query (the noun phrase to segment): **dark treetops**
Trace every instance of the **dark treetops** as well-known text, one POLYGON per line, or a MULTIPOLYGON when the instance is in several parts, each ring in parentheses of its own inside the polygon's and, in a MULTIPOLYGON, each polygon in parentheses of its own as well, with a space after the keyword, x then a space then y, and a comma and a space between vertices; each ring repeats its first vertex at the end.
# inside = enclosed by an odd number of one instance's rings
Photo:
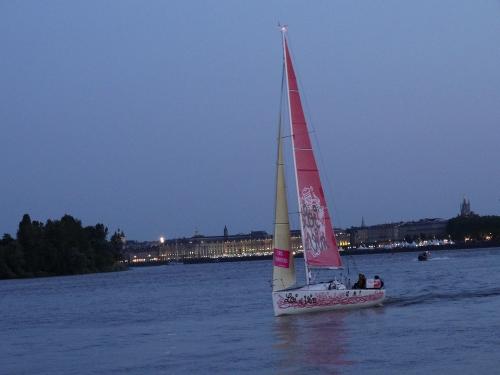
POLYGON ((453 240, 458 241, 464 241, 464 237, 470 240, 480 241, 489 240, 496 241, 500 240, 500 216, 481 216, 474 214, 466 216, 458 216, 449 220, 447 227, 447 231, 453 240))
POLYGON ((67 275, 108 271, 119 269, 119 262, 122 258, 122 241, 124 234, 119 230, 107 241, 108 230, 102 223, 91 226, 83 227, 80 221, 69 215, 65 215, 59 220, 48 220, 45 224, 37 221, 32 221, 29 215, 25 214, 19 224, 16 240, 6 233, 0 241, 0 278, 9 278, 43 276, 67 275))

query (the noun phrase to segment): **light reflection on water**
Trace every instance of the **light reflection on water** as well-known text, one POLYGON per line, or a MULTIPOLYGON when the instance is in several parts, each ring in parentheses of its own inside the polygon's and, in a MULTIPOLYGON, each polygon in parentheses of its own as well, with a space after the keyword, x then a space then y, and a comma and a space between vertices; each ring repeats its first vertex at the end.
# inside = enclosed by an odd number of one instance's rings
MULTIPOLYGON (((300 374, 307 372, 318 374, 423 373, 495 373, 498 364, 500 292, 500 250, 477 251, 446 251, 430 262, 416 262, 416 253, 356 256, 356 265, 368 275, 381 274, 388 289, 388 297, 383 307, 345 312, 341 311, 279 317, 273 317, 270 286, 271 264, 265 261, 233 263, 166 266, 134 269, 128 272, 40 279, 0 281, 0 373, 100 374, 104 373, 153 374, 217 373, 300 374)), ((298 272, 304 271, 299 261, 298 272)))
POLYGON ((301 316, 288 316, 278 318, 275 323, 275 334, 277 341, 275 345, 276 350, 282 352, 284 359, 281 363, 282 370, 299 370, 303 367, 314 369, 321 368, 331 370, 332 375, 337 373, 338 369, 352 365, 354 361, 347 359, 345 354, 348 352, 347 339, 348 332, 344 326, 344 318, 345 312, 337 312, 333 314, 327 313, 312 314, 301 316))

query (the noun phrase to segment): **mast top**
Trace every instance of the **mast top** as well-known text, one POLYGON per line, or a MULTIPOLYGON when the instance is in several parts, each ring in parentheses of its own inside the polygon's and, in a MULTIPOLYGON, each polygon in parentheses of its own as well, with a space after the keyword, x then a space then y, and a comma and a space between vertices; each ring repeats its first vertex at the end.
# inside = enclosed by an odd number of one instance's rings
POLYGON ((283 34, 285 34, 288 30, 288 26, 286 25, 282 25, 279 23, 278 22, 278 27, 282 33, 283 34))

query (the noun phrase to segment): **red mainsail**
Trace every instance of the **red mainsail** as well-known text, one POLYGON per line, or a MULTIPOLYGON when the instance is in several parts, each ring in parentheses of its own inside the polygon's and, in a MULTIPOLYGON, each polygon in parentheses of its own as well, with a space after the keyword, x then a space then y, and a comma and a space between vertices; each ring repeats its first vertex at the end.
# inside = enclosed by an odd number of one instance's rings
POLYGON ((303 110, 295 74, 286 38, 284 38, 284 46, 286 73, 287 77, 291 127, 297 182, 297 189, 301 222, 301 231, 305 260, 309 267, 324 267, 338 268, 342 265, 330 217, 326 203, 305 117, 303 110))

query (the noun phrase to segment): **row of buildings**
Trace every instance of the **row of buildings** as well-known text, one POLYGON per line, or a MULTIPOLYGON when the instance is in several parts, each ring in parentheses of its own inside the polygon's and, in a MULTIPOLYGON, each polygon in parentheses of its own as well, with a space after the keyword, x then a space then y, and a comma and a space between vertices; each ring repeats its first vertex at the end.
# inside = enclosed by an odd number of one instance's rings
MULTIPOLYGON (((171 239, 152 242, 127 242, 126 252, 131 262, 160 261, 182 261, 186 259, 209 258, 254 256, 271 255, 273 251, 272 246, 272 235, 264 231, 253 231, 247 234, 229 235, 226 226, 222 236, 203 236, 198 234, 188 238, 171 239)), ((355 248, 369 246, 381 246, 398 241, 405 241, 410 242, 419 239, 441 239, 446 237, 446 228, 447 220, 439 219, 424 219, 413 222, 403 222, 369 226, 353 227, 347 230, 335 229, 335 233, 338 245, 343 248, 355 248)), ((302 245, 300 231, 295 230, 291 232, 292 250, 297 253, 302 251, 302 245)))
POLYGON ((356 247, 362 245, 372 245, 396 242, 413 242, 419 240, 442 239, 446 238, 446 227, 449 220, 434 218, 432 219, 424 219, 417 221, 392 223, 369 226, 354 227, 348 230, 350 237, 350 244, 356 247))
MULTIPOLYGON (((130 241, 126 243, 125 251, 131 262, 158 261, 182 261, 186 259, 255 256, 269 255, 273 254, 272 243, 272 235, 264 231, 253 231, 247 234, 230 235, 226 226, 222 236, 205 236, 197 234, 189 238, 168 239, 152 242, 140 242, 130 241)), ((338 228, 334 230, 339 247, 351 249, 370 247, 390 247, 397 243, 413 243, 428 240, 447 240, 447 228, 448 219, 430 218, 408 222, 400 222, 366 226, 362 219, 362 225, 344 230, 338 228)), ((299 230, 293 230, 291 234, 292 250, 297 253, 302 251, 302 244, 299 230)), ((470 202, 464 198, 461 205, 460 216, 468 216, 473 214, 470 208, 470 202)))
MULTIPOLYGON (((272 236, 264 231, 253 231, 248 234, 243 234, 229 235, 226 226, 224 229, 224 235, 220 236, 204 236, 197 234, 189 238, 182 238, 166 240, 161 240, 157 242, 127 242, 126 249, 130 261, 134 262, 155 261, 182 261, 186 259, 256 256, 272 254, 272 236)), ((302 249, 300 231, 291 231, 291 241, 293 252, 300 252, 302 249)))

